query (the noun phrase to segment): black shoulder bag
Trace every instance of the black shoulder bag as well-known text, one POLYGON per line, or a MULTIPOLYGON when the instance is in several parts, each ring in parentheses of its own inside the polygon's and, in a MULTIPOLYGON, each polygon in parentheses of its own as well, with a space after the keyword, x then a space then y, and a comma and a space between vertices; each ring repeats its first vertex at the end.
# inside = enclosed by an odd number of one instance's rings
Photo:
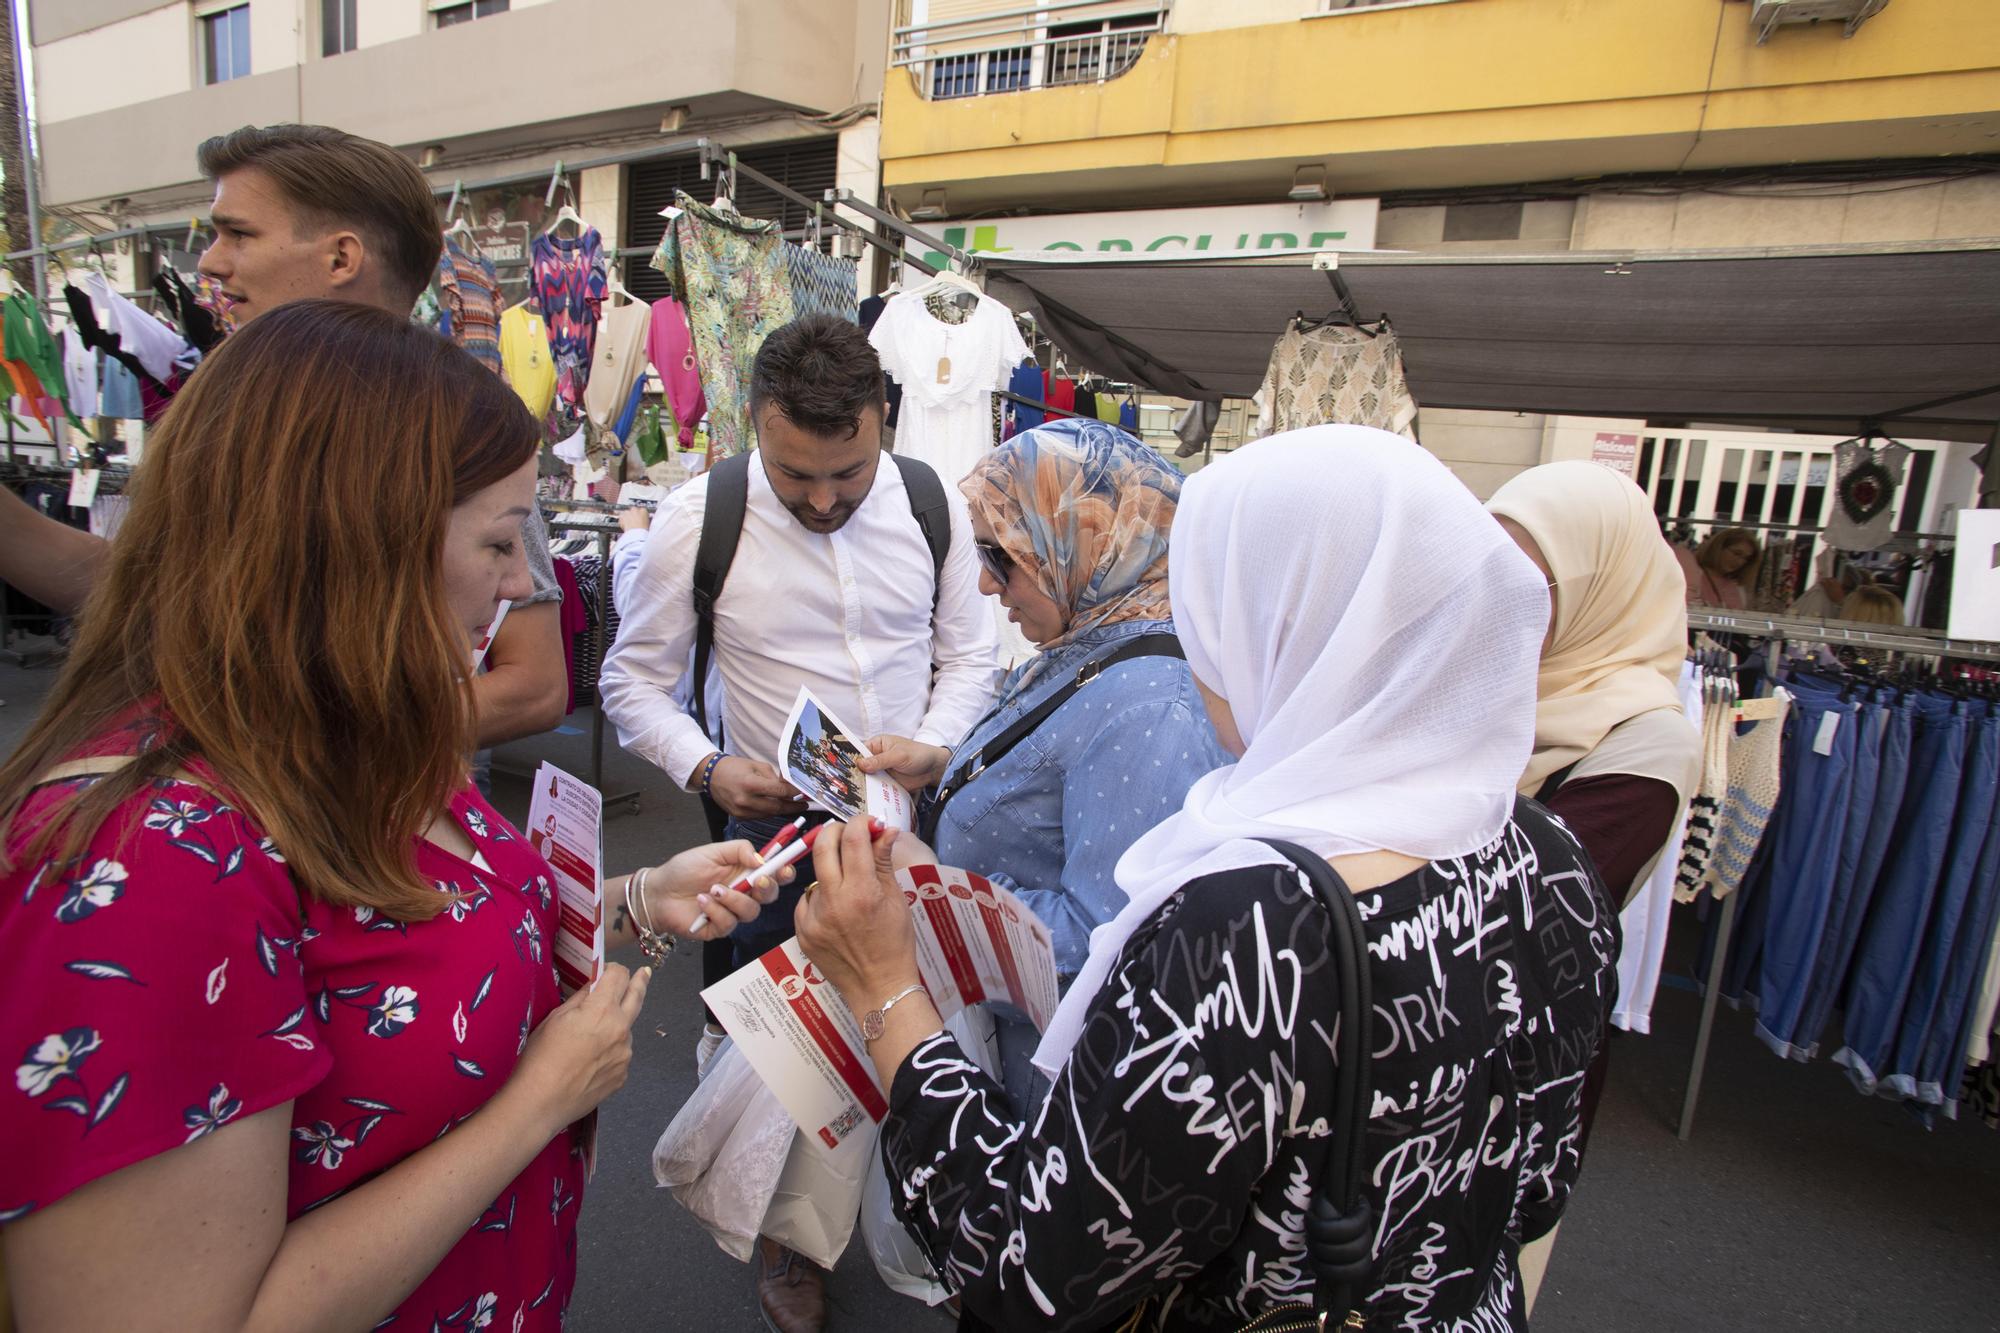
POLYGON ((1285 1329, 1364 1328, 1359 1308, 1372 1267, 1373 1209, 1363 1190, 1366 1174, 1366 1131, 1372 1108, 1372 999, 1365 931, 1354 897, 1340 876, 1323 858, 1299 845, 1275 839, 1264 839, 1303 875, 1327 910, 1330 960, 1336 968, 1340 1007, 1336 1032, 1337 1065, 1327 1169, 1305 1221, 1306 1248, 1315 1279, 1313 1308, 1300 1306, 1268 1311, 1249 1327, 1267 1333, 1285 1329))
POLYGON ((1069 680, 944 777, 934 798, 927 803, 920 831, 925 841, 933 843, 943 808, 952 797, 1018 745, 1085 686, 1110 667, 1130 659, 1149 656, 1184 659, 1184 653, 1176 637, 1168 632, 1136 635, 1110 651, 1083 664, 1069 680))

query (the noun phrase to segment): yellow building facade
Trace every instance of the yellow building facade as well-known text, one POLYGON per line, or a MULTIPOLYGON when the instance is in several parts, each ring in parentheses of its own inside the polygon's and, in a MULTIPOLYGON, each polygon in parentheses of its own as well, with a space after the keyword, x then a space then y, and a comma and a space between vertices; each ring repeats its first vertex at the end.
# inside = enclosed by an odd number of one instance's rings
MULTIPOLYGON (((1381 249, 1444 251, 1670 250, 2000 237, 2000 3, 1980 0, 1408 0, 1209 0, 1021 6, 1005 0, 900 0, 882 102, 882 181, 896 205, 966 238, 1018 216, 1281 204, 1291 199, 1380 200, 1372 244, 1381 249)), ((1453 411, 1423 415, 1422 438, 1482 492, 1553 451, 1558 422, 1453 411)))

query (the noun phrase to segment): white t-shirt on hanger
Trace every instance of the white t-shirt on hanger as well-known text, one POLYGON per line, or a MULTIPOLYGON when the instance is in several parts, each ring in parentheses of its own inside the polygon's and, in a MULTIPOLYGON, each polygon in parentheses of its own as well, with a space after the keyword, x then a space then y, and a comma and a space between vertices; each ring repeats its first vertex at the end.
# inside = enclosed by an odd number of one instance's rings
POLYGON ((984 295, 965 323, 950 326, 931 314, 919 292, 900 294, 888 302, 869 337, 887 371, 901 386, 904 394, 896 439, 896 452, 928 463, 938 472, 950 495, 958 496, 958 483, 993 445, 992 392, 1005 386, 1012 371, 1030 354, 1006 306, 984 295))

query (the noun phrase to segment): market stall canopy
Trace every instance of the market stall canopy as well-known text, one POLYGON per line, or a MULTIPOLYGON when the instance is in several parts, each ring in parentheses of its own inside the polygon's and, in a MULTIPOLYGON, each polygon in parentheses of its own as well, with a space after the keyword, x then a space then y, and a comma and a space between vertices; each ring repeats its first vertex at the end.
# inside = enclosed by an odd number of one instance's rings
POLYGON ((1420 406, 1745 424, 1847 435, 1874 428, 1919 439, 1988 439, 2000 417, 2000 241, 1704 252, 1474 256, 1346 252, 1331 272, 1309 252, 1240 257, 981 254, 991 295, 1034 316, 1056 344, 1096 371, 1170 395, 1203 399, 1254 395, 1285 322, 1300 312, 1312 320, 1339 308, 1336 276, 1361 320, 1388 317, 1401 344, 1409 385, 1420 406))

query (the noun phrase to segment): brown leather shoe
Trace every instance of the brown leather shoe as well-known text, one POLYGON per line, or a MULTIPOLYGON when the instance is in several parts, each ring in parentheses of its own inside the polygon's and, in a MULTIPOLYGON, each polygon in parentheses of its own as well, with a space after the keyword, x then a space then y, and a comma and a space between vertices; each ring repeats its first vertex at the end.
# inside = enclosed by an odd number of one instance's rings
POLYGON ((766 1326, 774 1333, 822 1333, 826 1326, 825 1271, 803 1256, 767 1238, 758 1239, 758 1270, 755 1284, 761 1312, 766 1326))

